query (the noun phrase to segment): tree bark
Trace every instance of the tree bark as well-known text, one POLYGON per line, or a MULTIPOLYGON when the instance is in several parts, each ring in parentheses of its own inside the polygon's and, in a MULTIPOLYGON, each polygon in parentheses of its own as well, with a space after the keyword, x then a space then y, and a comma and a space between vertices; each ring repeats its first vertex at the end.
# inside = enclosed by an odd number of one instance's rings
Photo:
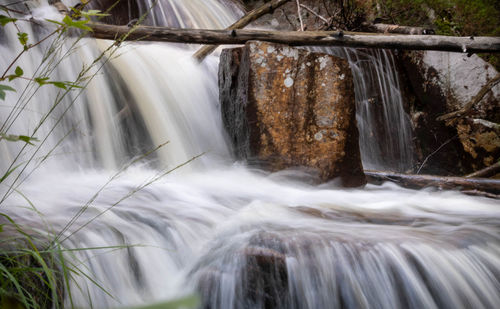
MULTIPOLYGON (((266 14, 271 13, 277 8, 281 6, 291 0, 274 0, 263 5, 251 11, 227 28, 225 30, 232 30, 239 29, 243 28, 260 17, 266 14)), ((193 56, 193 57, 200 62, 207 56, 215 50, 219 45, 208 45, 200 48, 193 56)))
POLYGON ((248 41, 255 40, 279 43, 295 46, 337 46, 371 48, 405 49, 412 50, 430 50, 471 53, 483 52, 500 53, 500 37, 456 37, 429 35, 386 35, 336 31, 304 31, 299 32, 289 31, 239 30, 174 29, 161 27, 138 26, 133 28, 95 23, 91 23, 87 24, 93 29, 93 36, 97 38, 114 40, 124 36, 126 40, 155 41, 200 44, 243 44, 248 41))
POLYGON ((414 27, 397 25, 377 23, 375 24, 371 24, 365 25, 366 30, 371 32, 384 33, 404 34, 411 35, 428 35, 435 34, 434 30, 426 28, 420 27, 414 27))
POLYGON ((452 177, 425 175, 415 175, 401 174, 389 172, 371 171, 365 171, 368 182, 378 184, 385 181, 389 181, 394 182, 404 187, 415 189, 418 189, 428 187, 435 187, 439 189, 457 189, 463 191, 480 191, 495 194, 500 194, 500 180, 476 178, 452 177))

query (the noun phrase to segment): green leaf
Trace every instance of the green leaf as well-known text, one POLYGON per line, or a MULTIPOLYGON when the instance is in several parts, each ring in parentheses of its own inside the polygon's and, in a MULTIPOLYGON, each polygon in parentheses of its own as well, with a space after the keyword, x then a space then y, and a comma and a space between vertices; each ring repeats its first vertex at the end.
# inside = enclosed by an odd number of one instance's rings
POLYGON ((45 19, 46 21, 56 24, 60 26, 65 26, 65 24, 55 20, 49 19, 45 19))
POLYGON ((27 44, 28 38, 28 34, 23 32, 20 32, 16 35, 18 35, 18 39, 20 43, 24 46, 28 45, 27 44))
POLYGON ((15 70, 15 75, 19 77, 23 75, 24 73, 22 69, 22 67, 21 69, 18 65, 15 70))
POLYGON ((86 11, 80 11, 79 13, 83 16, 87 18, 91 18, 89 17, 94 16, 101 17, 110 16, 110 14, 103 13, 102 14, 100 10, 90 10, 86 11))
POLYGON ((31 142, 34 141, 38 141, 38 139, 34 137, 31 137, 23 135, 8 135, 1 133, 0 134, 0 138, 9 141, 13 142, 22 141, 27 143, 31 145, 35 145, 31 142))
POLYGON ((10 22, 14 22, 18 20, 16 18, 12 18, 4 15, 0 15, 0 25, 3 26, 4 26, 10 22))
POLYGON ((9 86, 0 84, 0 100, 5 100, 6 92, 7 91, 11 91, 15 92, 16 90, 13 88, 9 86))
POLYGON ((38 141, 38 139, 34 137, 24 136, 25 135, 21 135, 17 136, 18 140, 23 141, 28 144, 33 145, 35 145, 31 142, 34 141, 38 141))
POLYGON ((40 86, 44 85, 48 83, 49 77, 38 77, 34 79, 40 86))
POLYGON ((62 22, 67 25, 70 26, 73 22, 72 18, 68 15, 67 15, 63 18, 62 22))
POLYGON ((20 164, 16 166, 6 172, 0 179, 0 183, 1 183, 13 172, 20 166, 22 165, 20 164))
POLYGON ((57 87, 62 89, 67 90, 67 83, 63 82, 56 81, 52 81, 48 83, 51 84, 57 87))
POLYGON ((86 20, 76 21, 72 20, 70 16, 69 17, 68 15, 63 18, 63 23, 65 23, 68 27, 72 27, 77 28, 83 30, 89 31, 93 31, 92 28, 89 27, 84 24, 86 24, 90 21, 88 19, 86 20))

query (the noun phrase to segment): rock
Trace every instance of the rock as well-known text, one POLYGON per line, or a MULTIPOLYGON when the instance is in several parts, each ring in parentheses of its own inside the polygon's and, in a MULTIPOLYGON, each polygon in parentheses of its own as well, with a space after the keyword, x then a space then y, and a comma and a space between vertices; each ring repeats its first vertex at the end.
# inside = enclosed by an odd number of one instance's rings
MULTIPOLYGON (((269 248, 257 246, 249 246, 240 251, 230 253, 232 255, 230 268, 235 267, 233 275, 238 279, 233 282, 234 286, 234 297, 241 308, 288 308, 287 304, 289 291, 288 282, 288 274, 285 254, 269 248)), ((220 291, 227 287, 228 269, 223 268, 228 264, 203 269, 197 280, 197 287, 203 302, 201 308, 220 308, 223 296, 220 291)))
POLYGON ((140 18, 141 16, 138 1, 127 1, 105 0, 94 0, 90 2, 90 8, 100 10, 109 14, 109 15, 104 17, 99 21, 104 23, 116 25, 126 25, 132 20, 140 18), (108 11, 111 7, 111 9, 108 13, 108 11))
POLYGON ((273 171, 300 166, 311 168, 319 173, 320 179, 324 181, 340 177, 343 185, 350 187, 364 185, 366 182, 361 163, 355 114, 355 104, 352 75, 347 61, 336 57, 320 53, 314 53, 282 45, 260 42, 249 42, 243 48, 225 49, 221 55, 219 75, 220 99, 224 124, 229 134, 237 157, 259 165, 273 171))
POLYGON ((441 121, 435 120, 438 116, 459 110, 471 100, 489 80, 495 77, 498 73, 493 67, 476 55, 469 57, 464 54, 428 51, 407 51, 402 54, 402 63, 417 99, 412 108, 412 118, 419 144, 424 157, 434 152, 441 146, 449 142, 432 156, 427 163, 430 167, 438 168, 444 166, 447 171, 438 170, 438 173, 449 174, 447 173, 464 174, 488 166, 500 157, 500 150, 498 128, 500 121, 500 83, 493 87, 474 107, 467 116, 449 121, 441 121))
POLYGON ((252 307, 275 308, 286 303, 288 291, 288 275, 285 255, 268 248, 250 247, 245 250, 244 254, 246 259, 246 266, 244 267, 242 276, 245 281, 244 298, 250 300, 253 304, 258 305, 252 307))

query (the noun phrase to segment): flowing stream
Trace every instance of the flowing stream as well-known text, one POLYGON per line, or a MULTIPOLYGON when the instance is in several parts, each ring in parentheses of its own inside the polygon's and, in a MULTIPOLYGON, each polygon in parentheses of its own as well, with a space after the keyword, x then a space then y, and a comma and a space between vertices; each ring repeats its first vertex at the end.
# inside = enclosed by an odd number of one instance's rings
MULTIPOLYGON (((243 163, 234 161, 222 127, 218 103, 217 74, 218 56, 211 56, 200 66, 190 59, 194 49, 170 44, 144 43, 124 43, 114 54, 108 54, 86 73, 94 77, 85 90, 73 90, 63 97, 64 90, 48 85, 38 87, 21 78, 13 82, 17 93, 9 92, 0 106, 0 132, 37 136, 34 146, 0 140, 1 174, 21 163, 1 186, 0 211, 8 213, 19 223, 59 239, 65 248, 89 248, 68 253, 67 258, 82 273, 73 275, 64 305, 85 308, 125 307, 153 303, 194 294, 200 295, 203 308, 495 308, 500 302, 500 208, 496 200, 466 196, 456 192, 417 191, 404 189, 389 183, 380 186, 368 185, 362 189, 339 189, 332 184, 310 185, 309 176, 293 170, 271 173, 246 167, 243 163)), ((388 51, 370 51, 336 50, 351 61, 354 75, 364 164, 372 168, 407 169, 411 164, 411 135, 404 112, 393 57, 388 51), (380 126, 380 120, 388 129, 383 133, 370 126, 380 126), (369 120, 378 105, 378 121, 369 120)), ((88 39, 76 41, 62 40, 54 45, 45 44, 24 54, 18 62, 26 76, 47 76, 52 80, 74 81, 84 65, 88 65, 110 46, 111 42, 88 39), (52 54, 40 65, 48 52, 52 54)), ((215 0, 159 1, 148 22, 152 24, 213 28, 224 28, 242 14, 215 0)), ((0 67, 3 71, 21 50, 13 23, 0 32, 0 67)), ((43 1, 30 3, 34 18, 61 19, 56 11, 43 1)), ((48 33, 43 28, 19 21, 20 26, 34 43, 48 33)))

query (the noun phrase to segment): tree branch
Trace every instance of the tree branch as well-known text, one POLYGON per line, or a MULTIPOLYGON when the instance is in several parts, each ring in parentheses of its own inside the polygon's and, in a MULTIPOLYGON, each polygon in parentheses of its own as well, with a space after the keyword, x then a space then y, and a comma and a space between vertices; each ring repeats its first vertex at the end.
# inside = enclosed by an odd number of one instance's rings
POLYGON ((451 118, 455 118, 463 116, 465 114, 485 96, 499 81, 500 83, 500 73, 499 73, 492 79, 487 82, 480 90, 473 99, 466 104, 462 109, 443 115, 437 118, 438 122, 439 121, 447 120, 451 118))
POLYGON ((467 175, 464 177, 471 178, 486 178, 491 177, 498 173, 500 173, 500 161, 498 161, 498 162, 478 171, 475 172, 467 175))
MULTIPOLYGON (((225 30, 232 30, 244 28, 246 26, 257 19, 266 14, 271 13, 277 8, 291 0, 274 0, 263 5, 251 11, 227 28, 225 30)), ((202 46, 192 57, 201 62, 207 56, 215 50, 219 46, 217 45, 202 46)))

